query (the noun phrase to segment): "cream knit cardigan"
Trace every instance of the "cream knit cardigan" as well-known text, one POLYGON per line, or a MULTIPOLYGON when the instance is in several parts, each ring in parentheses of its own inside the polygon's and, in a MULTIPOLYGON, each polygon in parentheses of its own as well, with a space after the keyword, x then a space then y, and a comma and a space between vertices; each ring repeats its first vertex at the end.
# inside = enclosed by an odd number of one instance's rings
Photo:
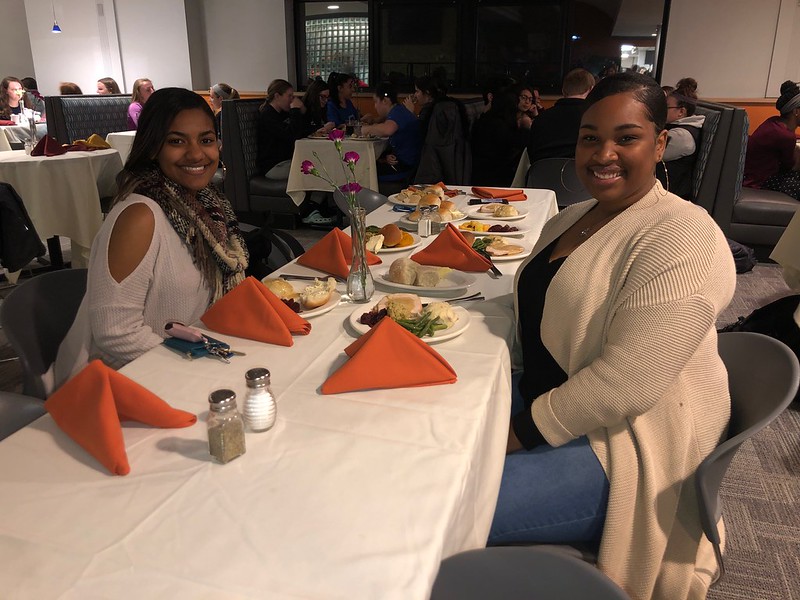
MULTIPOLYGON (((699 463, 717 445, 727 428, 730 406, 726 371, 717 353, 716 317, 732 298, 736 280, 731 252, 719 228, 703 209, 667 192, 657 182, 652 190, 573 251, 556 274, 547 292, 541 328, 543 342, 570 379, 564 384, 534 399, 532 417, 547 441, 555 447, 586 434, 610 481, 610 497, 597 565, 635 600, 655 599, 672 600, 704 598, 716 566, 711 545, 703 535, 699 521, 693 477, 699 463)), ((567 208, 547 223, 531 256, 544 249, 597 203, 594 199, 567 208)))

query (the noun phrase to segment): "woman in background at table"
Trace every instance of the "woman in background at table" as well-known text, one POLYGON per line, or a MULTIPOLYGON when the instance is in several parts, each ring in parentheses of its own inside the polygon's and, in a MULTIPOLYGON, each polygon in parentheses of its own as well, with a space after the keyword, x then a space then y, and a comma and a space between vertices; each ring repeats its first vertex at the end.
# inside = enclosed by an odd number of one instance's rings
POLYGON ((219 156, 213 113, 203 97, 182 88, 166 88, 154 93, 141 112, 141 124, 127 162, 117 179, 119 192, 93 243, 89 263, 87 291, 71 329, 60 348, 55 366, 56 387, 96 357, 112 367, 119 368, 162 342, 167 321, 194 323, 215 302, 243 280, 248 257, 235 215, 227 199, 210 182, 218 166, 219 156))
POLYGON ((538 89, 531 86, 523 85, 518 88, 517 119, 517 124, 520 129, 530 130, 533 121, 539 114, 543 108, 540 102, 539 93, 538 89))
POLYGON ((576 167, 580 180, 595 198, 566 208, 546 224, 531 256, 518 271, 515 282, 515 306, 523 371, 513 375, 512 416, 505 466, 489 544, 527 542, 599 542, 598 566, 634 600, 679 600, 704 598, 716 565, 712 546, 701 531, 693 473, 726 432, 730 409, 726 370, 717 352, 716 318, 732 298, 736 281, 731 252, 720 229, 703 209, 664 190, 655 178, 655 165, 661 160, 666 140, 666 97, 656 82, 643 74, 625 73, 602 79, 587 98, 576 149, 576 167))
POLYGON ((98 95, 122 94, 117 83, 113 78, 109 77, 98 79, 97 84, 97 88, 96 90, 98 95))
POLYGON ((376 112, 382 122, 370 125, 362 125, 362 135, 375 135, 381 137, 389 137, 389 146, 377 162, 379 181, 393 181, 405 179, 414 171, 419 160, 422 143, 419 127, 416 116, 404 106, 398 103, 397 92, 392 83, 384 82, 376 86, 373 99, 376 112))
POLYGON ((61 82, 59 87, 60 95, 82 95, 83 93, 80 87, 76 83, 72 82, 61 82))
POLYGON ((327 112, 327 105, 331 94, 327 83, 320 79, 315 79, 308 87, 303 98, 304 111, 308 134, 318 131, 328 133, 335 128, 335 122, 328 120, 327 112))
POLYGON ((518 127, 517 104, 517 95, 509 90, 495 92, 491 108, 480 116, 473 126, 471 143, 472 155, 472 185, 510 187, 522 153, 526 150, 530 137, 530 129, 518 127))
POLYGON ((33 77, 23 77, 21 82, 25 90, 25 99, 30 103, 31 107, 34 111, 39 112, 43 117, 45 114, 45 100, 38 90, 38 83, 33 77))
POLYGON ((269 84, 265 101, 259 108, 258 151, 256 164, 259 172, 271 179, 288 179, 295 141, 306 135, 302 112, 303 102, 295 97, 292 85, 286 80, 276 79, 269 84))
POLYGON ((216 132, 219 139, 221 139, 221 118, 222 104, 223 100, 238 99, 240 98, 239 92, 227 83, 217 83, 210 88, 209 93, 213 111, 215 115, 216 132))
POLYGON ((358 119, 360 118, 359 112, 353 104, 351 100, 355 87, 355 80, 352 74, 333 72, 329 75, 328 86, 330 93, 330 99, 327 104, 327 121, 333 122, 336 127, 343 125, 351 118, 358 119))
POLYGON ((144 105, 155 90, 151 80, 145 78, 141 78, 134 81, 132 94, 131 103, 128 109, 128 124, 129 130, 136 130, 138 127, 139 116, 142 111, 144 105))
POLYGON ((693 199, 692 179, 705 116, 695 114, 698 99, 696 79, 682 78, 677 88, 667 95, 667 120, 668 140, 662 162, 657 169, 657 176, 669 191, 689 201, 693 199))
POLYGON ((21 114, 23 108, 31 108, 30 103, 25 94, 23 85, 20 80, 15 77, 7 76, 0 83, 0 120, 10 120, 12 114, 21 114))

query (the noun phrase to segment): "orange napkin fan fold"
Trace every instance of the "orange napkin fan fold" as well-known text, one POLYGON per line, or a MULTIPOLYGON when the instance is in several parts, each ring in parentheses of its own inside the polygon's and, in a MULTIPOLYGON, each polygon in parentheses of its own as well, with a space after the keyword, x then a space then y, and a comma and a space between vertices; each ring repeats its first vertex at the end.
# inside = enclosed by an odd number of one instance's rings
POLYGON ((217 332, 238 337, 285 346, 293 346, 292 334, 307 335, 311 329, 311 325, 292 310, 259 281, 253 277, 247 277, 244 281, 226 294, 201 316, 201 321, 208 327, 217 332))
POLYGON ((445 266, 463 271, 487 271, 491 266, 491 262, 486 258, 478 254, 455 226, 448 224, 431 244, 421 251, 409 257, 414 261, 420 264, 427 265, 445 266))
POLYGON ((68 150, 75 151, 91 151, 101 149, 110 149, 111 147, 104 138, 97 134, 91 134, 87 139, 75 140, 71 146, 69 146, 68 150))
POLYGON ((33 149, 31 153, 32 156, 46 156, 49 157, 64 154, 68 151, 54 138, 45 134, 39 141, 33 149))
POLYGON ((504 198, 510 201, 522 201, 527 200, 526 194, 520 189, 505 189, 482 187, 476 187, 478 186, 472 188, 472 193, 479 198, 491 199, 504 198))
MULTIPOLYGON (((311 268, 320 270, 347 279, 352 261, 352 242, 351 237, 339 229, 335 228, 316 244, 297 259, 297 263, 311 268)), ((369 265, 380 264, 382 260, 376 255, 367 251, 367 261, 369 265)))
POLYGON ((94 457, 113 474, 126 475, 130 472, 120 421, 134 421, 161 428, 177 428, 188 427, 196 422, 196 416, 183 410, 176 409, 142 386, 103 364, 100 360, 95 360, 56 391, 45 403, 45 407, 62 430, 94 457))
POLYGON ((321 387, 322 394, 332 394, 373 389, 388 389, 406 387, 417 387, 453 383, 457 380, 456 373, 443 357, 427 344, 389 318, 384 318, 377 325, 346 348, 345 353, 351 358, 326 380, 321 387))

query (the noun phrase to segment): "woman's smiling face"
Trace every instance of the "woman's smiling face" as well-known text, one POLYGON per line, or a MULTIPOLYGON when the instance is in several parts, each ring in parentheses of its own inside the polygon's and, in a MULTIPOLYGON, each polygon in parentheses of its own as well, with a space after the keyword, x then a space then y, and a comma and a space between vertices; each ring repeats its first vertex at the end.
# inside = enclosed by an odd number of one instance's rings
POLYGON ((667 131, 656 134, 654 123, 649 119, 644 105, 635 98, 632 92, 625 92, 606 97, 592 105, 583 115, 576 151, 576 167, 578 176, 588 191, 600 202, 612 208, 624 208, 639 200, 651 189, 655 182, 655 166, 661 160, 666 143, 667 131))

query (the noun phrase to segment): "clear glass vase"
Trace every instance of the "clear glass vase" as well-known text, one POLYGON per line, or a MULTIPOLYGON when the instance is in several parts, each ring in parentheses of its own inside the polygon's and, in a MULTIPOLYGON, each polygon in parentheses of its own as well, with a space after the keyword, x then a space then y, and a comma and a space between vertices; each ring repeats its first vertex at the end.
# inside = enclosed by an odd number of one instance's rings
POLYGON ((350 301, 356 303, 364 303, 369 301, 374 292, 374 281, 367 262, 366 237, 366 210, 361 207, 351 207, 349 211, 352 246, 352 260, 347 281, 347 295, 350 301))

